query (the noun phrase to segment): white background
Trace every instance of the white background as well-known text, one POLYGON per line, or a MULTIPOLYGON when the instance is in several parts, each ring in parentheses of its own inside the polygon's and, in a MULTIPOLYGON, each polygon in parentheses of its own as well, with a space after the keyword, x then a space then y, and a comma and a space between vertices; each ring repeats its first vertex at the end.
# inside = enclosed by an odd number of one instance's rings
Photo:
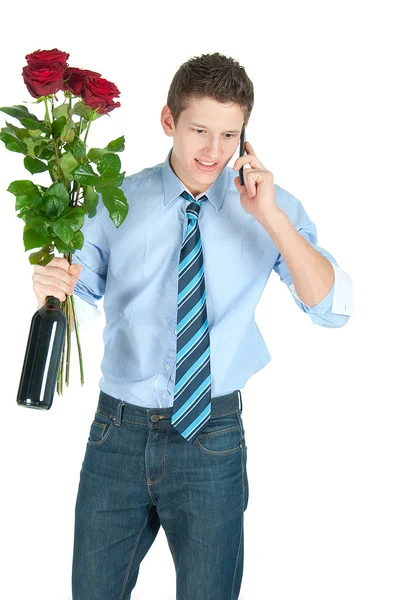
MULTIPOLYGON (((237 59, 244 66, 255 87, 255 104, 246 135, 263 164, 274 174, 275 182, 299 199, 318 228, 318 244, 329 251, 353 280, 355 314, 342 329, 315 327, 274 272, 256 309, 256 320, 273 357, 271 363, 252 377, 243 390, 243 414, 248 450, 249 504, 245 516, 245 559, 240 600, 394 600, 398 597, 397 564, 397 363, 396 288, 397 160, 396 27, 390 2, 279 2, 182 3, 132 4, 129 11, 120 3, 92 4, 74 3, 9 4, 2 10, 0 48, 1 107, 32 100, 21 77, 26 53, 55 47, 70 53, 69 65, 96 70, 119 87, 121 107, 92 125, 88 140, 90 146, 102 146, 124 133, 127 148, 120 156, 127 175, 164 161, 172 144, 160 126, 160 115, 173 75, 181 64, 193 56, 217 51, 237 59)), ((81 328, 86 384, 81 388, 74 338, 72 382, 63 397, 55 396, 51 411, 24 410, 15 402, 31 319, 37 305, 32 288, 32 269, 22 243, 23 222, 16 217, 14 196, 5 190, 12 180, 31 178, 23 166, 23 155, 8 151, 0 143, 0 173, 2 252, 0 311, 2 317, 1 344, 2 421, 1 448, 3 574, 0 595, 8 600, 70 600, 74 513, 79 476, 89 430, 98 399, 104 315, 81 328)), ((175 599, 175 571, 163 529, 142 564, 132 600, 175 599)), ((43 119, 43 105, 26 105, 43 119)), ((46 186, 50 178, 41 176, 31 176, 46 186)))

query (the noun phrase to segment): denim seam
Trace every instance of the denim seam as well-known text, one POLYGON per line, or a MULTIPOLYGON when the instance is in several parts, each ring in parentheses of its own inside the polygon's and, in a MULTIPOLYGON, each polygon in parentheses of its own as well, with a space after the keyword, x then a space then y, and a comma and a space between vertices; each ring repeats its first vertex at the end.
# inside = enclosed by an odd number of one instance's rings
POLYGON ((229 450, 217 451, 211 451, 202 446, 198 438, 197 437, 194 441, 195 444, 199 449, 201 451, 214 456, 220 456, 235 453, 241 449, 242 447, 242 442, 235 448, 229 450))
POLYGON ((231 427, 220 430, 219 430, 212 432, 204 432, 200 434, 198 434, 202 437, 209 436, 220 435, 226 432, 230 432, 231 431, 239 428, 240 426, 241 425, 237 425, 231 427))
POLYGON ((163 445, 162 458, 162 473, 158 480, 152 481, 148 481, 147 479, 147 484, 149 485, 153 485, 158 483, 164 478, 165 474, 165 450, 167 445, 169 428, 166 428, 166 434, 163 445))
MULTIPOLYGON (((241 549, 242 543, 243 525, 243 521, 244 517, 243 516, 243 511, 242 513, 241 524, 240 533, 240 537, 238 546, 238 550, 235 564, 233 582, 232 581, 231 596, 231 600, 236 600, 232 595, 234 588, 235 580, 236 576, 236 572, 238 564, 238 560, 241 549)), ((243 501, 242 503, 242 510, 243 508, 243 501)), ((242 497, 243 499, 243 494, 242 497)))
POLYGON ((95 425, 103 429, 104 430, 107 425, 108 424, 102 423, 100 423, 94 420, 92 423, 92 425, 95 425))
POLYGON ((166 530, 164 529, 172 554, 175 566, 176 571, 177 569, 177 558, 176 553, 174 547, 171 542, 171 541, 168 536, 166 530))
POLYGON ((103 444, 108 438, 111 432, 114 425, 113 423, 110 423, 108 427, 108 429, 105 433, 101 438, 100 440, 96 441, 92 441, 89 439, 88 438, 87 443, 91 446, 99 446, 103 444))
POLYGON ((147 513, 146 520, 143 527, 142 528, 139 533, 132 552, 132 555, 129 562, 125 576, 120 595, 119 600, 123 600, 125 588, 126 589, 128 578, 131 568, 132 563, 134 559, 141 535, 148 523, 149 514, 149 510, 147 513))
MULTIPOLYGON (((242 438, 242 454, 241 458, 242 462, 242 489, 245 490, 244 479, 244 456, 245 450, 243 447, 245 444, 245 434, 242 419, 240 415, 238 415, 239 420, 241 428, 242 438)), ((243 497, 243 501, 244 503, 244 499, 243 497)))
POLYGON ((240 538, 239 542, 237 555, 234 572, 233 582, 231 592, 231 600, 236 600, 232 596, 233 591, 235 582, 237 566, 238 566, 238 560, 241 549, 243 537, 244 512, 245 495, 244 476, 244 451, 243 444, 245 443, 244 436, 244 431, 243 424, 240 414, 239 416, 239 420, 241 428, 242 436, 242 443, 241 464, 242 492, 242 513, 240 534, 240 538))

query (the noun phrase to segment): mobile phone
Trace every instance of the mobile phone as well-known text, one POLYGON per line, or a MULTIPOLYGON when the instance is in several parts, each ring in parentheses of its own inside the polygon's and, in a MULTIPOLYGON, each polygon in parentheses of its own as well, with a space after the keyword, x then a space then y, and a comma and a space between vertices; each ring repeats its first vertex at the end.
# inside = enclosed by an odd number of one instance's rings
MULTIPOLYGON (((240 144, 239 157, 243 156, 245 153, 245 129, 243 126, 240 139, 240 144)), ((239 169, 240 185, 242 186, 244 185, 243 170, 243 166, 239 169)))

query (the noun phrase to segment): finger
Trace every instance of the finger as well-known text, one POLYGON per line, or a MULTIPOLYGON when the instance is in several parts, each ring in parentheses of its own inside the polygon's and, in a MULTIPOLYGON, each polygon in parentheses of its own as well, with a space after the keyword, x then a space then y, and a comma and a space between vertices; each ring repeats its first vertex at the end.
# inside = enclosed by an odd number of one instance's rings
POLYGON ((236 170, 247 164, 249 164, 251 168, 257 169, 261 169, 266 170, 265 168, 259 160, 256 155, 250 153, 237 158, 234 164, 233 169, 234 170, 236 170))
POLYGON ((248 196, 251 198, 255 197, 257 192, 256 189, 256 183, 254 178, 253 178, 252 174, 249 170, 245 170, 247 171, 244 171, 244 177, 245 183, 247 190, 248 196))
POLYGON ((32 279, 41 283, 47 283, 51 280, 52 281, 60 281, 64 282, 66 286, 71 286, 75 284, 78 278, 71 275, 67 273, 62 268, 58 267, 52 267, 48 265, 44 266, 36 265, 35 268, 35 272, 32 279))
POLYGON ((234 170, 238 170, 243 166, 247 165, 248 164, 253 168, 258 168, 254 166, 255 162, 255 158, 251 155, 244 155, 244 156, 237 158, 234 164, 233 169, 234 170))
POLYGON ((240 185, 240 178, 239 176, 235 178, 234 177, 234 182, 237 189, 240 195, 245 194, 247 191, 246 185, 240 185))
POLYGON ((65 293, 69 294, 73 294, 76 281, 69 283, 57 277, 50 276, 52 275, 42 274, 44 275, 35 275, 34 281, 36 285, 39 290, 46 286, 48 287, 55 288, 61 290, 65 293))
POLYGON ((45 266, 59 267, 63 269, 68 273, 70 265, 67 259, 62 257, 53 257, 52 260, 45 266))

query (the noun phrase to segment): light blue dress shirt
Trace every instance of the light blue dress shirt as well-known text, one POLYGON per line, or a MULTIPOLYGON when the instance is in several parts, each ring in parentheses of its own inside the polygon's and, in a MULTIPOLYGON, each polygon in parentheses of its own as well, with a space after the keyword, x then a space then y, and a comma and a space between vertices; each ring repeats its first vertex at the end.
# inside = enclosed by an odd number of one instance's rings
MULTIPOLYGON (((189 202, 179 195, 186 188, 170 167, 171 148, 165 162, 124 178, 122 188, 129 204, 127 217, 120 227, 116 229, 100 196, 95 218, 86 218, 82 229, 85 238, 84 247, 73 254, 73 263, 81 263, 84 267, 75 288, 78 324, 86 306, 100 315, 96 302, 102 298, 106 323, 103 334, 104 348, 99 386, 104 392, 127 402, 150 408, 172 406, 175 380, 177 305, 179 256, 187 224, 186 207, 189 202)), ((243 388, 250 377, 270 362, 271 356, 255 321, 254 312, 273 268, 291 294, 299 309, 308 314, 314 324, 333 328, 342 327, 353 313, 351 279, 337 264, 333 256, 317 245, 316 229, 299 200, 275 184, 277 205, 285 212, 296 229, 315 249, 332 263, 336 278, 330 291, 322 301, 310 308, 299 300, 286 264, 269 235, 256 219, 242 208, 234 182, 237 173, 227 166, 205 193, 208 199, 202 203, 199 219, 204 263, 207 309, 210 339, 211 393, 212 398, 243 388)))

